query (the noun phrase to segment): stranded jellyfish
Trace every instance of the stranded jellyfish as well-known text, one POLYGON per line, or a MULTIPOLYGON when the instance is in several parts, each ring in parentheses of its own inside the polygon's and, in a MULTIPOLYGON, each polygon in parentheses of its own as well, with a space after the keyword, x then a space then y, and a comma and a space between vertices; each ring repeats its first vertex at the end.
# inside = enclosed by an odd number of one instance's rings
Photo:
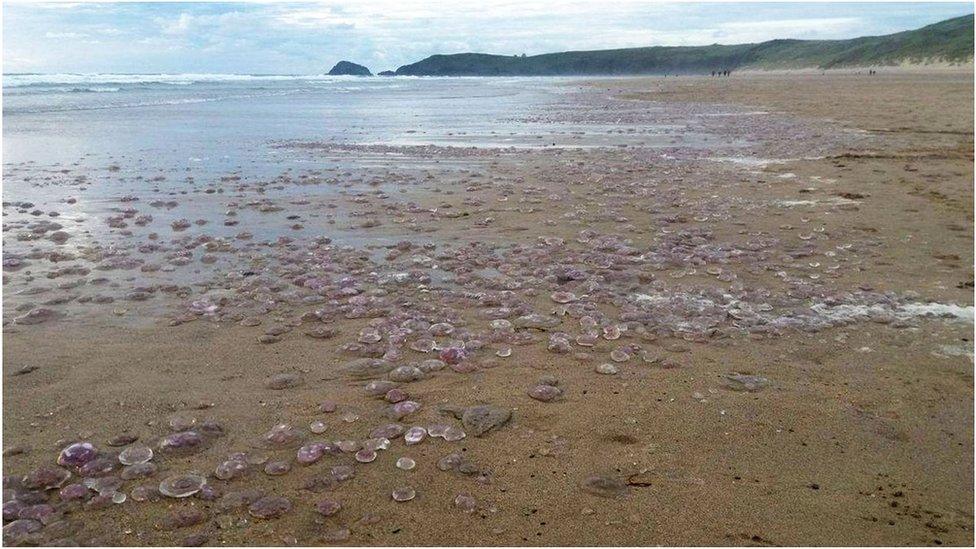
POLYGON ((411 445, 421 443, 427 435, 427 430, 422 427, 415 426, 408 429, 405 434, 404 437, 406 444, 411 445))
POLYGON ((279 460, 277 461, 270 461, 265 465, 264 470, 265 473, 271 476, 277 476, 286 474, 292 469, 289 461, 279 460))
POLYGON ((395 419, 400 419, 419 410, 422 406, 419 402, 408 400, 395 403, 391 408, 391 416, 395 419))
POLYGON ((204 446, 205 441, 203 436, 196 431, 189 430, 170 434, 162 438, 159 444, 159 450, 164 453, 179 454, 186 454, 195 452, 201 450, 204 446))
POLYGON ((248 509, 249 514, 255 518, 268 519, 278 518, 292 508, 291 503, 287 498, 276 496, 265 496, 253 502, 248 509))
POLYGON ((364 463, 368 463, 372 462, 376 459, 377 455, 376 451, 366 449, 362 449, 355 454, 355 458, 357 462, 364 463))
POLYGON ((622 479, 618 477, 610 475, 592 475, 585 478, 581 483, 581 489, 585 492, 592 495, 609 498, 623 495, 627 493, 628 487, 627 483, 622 479))
POLYGON ((452 442, 458 441, 464 439, 466 436, 465 432, 461 429, 455 426, 451 426, 444 432, 443 437, 445 441, 452 442))
POLYGON ((305 445, 298 449, 296 459, 300 463, 304 465, 309 465, 316 462, 324 455, 327 448, 326 444, 321 442, 305 445))
POLYGON ((563 391, 557 387, 551 385, 539 384, 529 389, 527 393, 533 399, 544 402, 549 402, 562 395, 563 391))
POLYGON ((235 459, 231 458, 220 463, 215 469, 214 476, 221 480, 230 480, 242 476, 247 470, 249 465, 244 459, 235 459))
POLYGON ((303 438, 302 433, 294 427, 284 423, 276 425, 263 435, 258 443, 265 448, 286 448, 298 446, 301 442, 303 438))
POLYGON ((147 462, 143 462, 124 467, 119 476, 124 480, 131 480, 139 478, 146 478, 154 475, 158 470, 158 468, 155 464, 147 462))
POLYGON ((168 497, 179 498, 187 497, 200 491, 206 482, 205 476, 190 473, 192 474, 175 475, 164 479, 159 485, 159 492, 168 497))
POLYGON ((97 457, 98 451, 90 442, 78 442, 65 447, 61 452, 56 463, 60 465, 72 467, 80 467, 97 457))
POLYGON ((440 351, 439 356, 440 360, 441 360, 449 365, 459 363, 465 359, 467 355, 464 349, 460 347, 446 347, 440 351))
POLYGON ((456 496, 454 500, 454 506, 463 512, 468 513, 474 512, 477 508, 477 502, 474 497, 466 493, 461 493, 456 496))
POLYGON ((72 501, 76 501, 84 499, 88 496, 89 491, 87 487, 81 484, 72 484, 62 487, 59 493, 62 502, 72 501))
POLYGON ((59 467, 47 466, 42 466, 29 472, 23 479, 24 486, 30 489, 41 490, 47 490, 61 487, 68 479, 71 475, 70 472, 59 467))
POLYGON ((140 445, 127 448, 119 454, 119 461, 124 465, 133 465, 145 463, 149 461, 153 458, 153 451, 150 447, 140 445))
POLYGON ((372 438, 368 439, 363 442, 363 449, 371 451, 385 450, 389 448, 390 444, 390 440, 387 438, 378 437, 380 438, 372 438))
POLYGON ((462 463, 462 458, 460 454, 456 453, 452 453, 439 459, 435 466, 442 471, 448 471, 455 470, 462 463))
POLYGON ((576 295, 570 292, 558 291, 551 294, 550 297, 555 303, 565 304, 573 302, 578 300, 576 295))
POLYGON ((415 498, 416 494, 415 490, 413 488, 406 486, 396 487, 392 492, 392 497, 395 501, 400 502, 404 502, 409 501, 415 498))
POLYGON ((411 470, 415 468, 416 464, 415 460, 411 458, 407 457, 400 457, 396 462, 396 467, 402 470, 411 470))
POLYGON ((339 501, 332 499, 323 499, 316 503, 315 507, 317 512, 324 516, 330 516, 334 515, 340 511, 342 506, 339 501))
POLYGON ((445 433, 451 426, 447 424, 430 424, 427 429, 429 436, 437 438, 443 438, 445 433))
POLYGON ((370 438, 384 438, 393 439, 403 434, 406 429, 402 424, 390 423, 377 427, 370 432, 370 438))
POLYGON ((333 467, 330 471, 332 478, 337 481, 343 481, 351 479, 355 476, 355 471, 353 467, 348 465, 338 465, 333 467))

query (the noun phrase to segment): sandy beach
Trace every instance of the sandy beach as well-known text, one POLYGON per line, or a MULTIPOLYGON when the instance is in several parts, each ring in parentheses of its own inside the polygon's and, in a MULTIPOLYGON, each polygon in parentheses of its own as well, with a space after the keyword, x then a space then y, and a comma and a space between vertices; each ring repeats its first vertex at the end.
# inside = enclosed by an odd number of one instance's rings
MULTIPOLYGON (((212 172, 157 168, 150 153, 78 156, 77 162, 4 161, 3 416, 4 544, 112 545, 973 545, 973 73, 966 70, 889 70, 879 73, 748 74, 728 76, 549 80, 539 107, 511 111, 504 92, 539 94, 532 79, 512 80, 486 116, 504 124, 436 134, 421 122, 395 139, 289 137, 287 128, 212 172), (192 487, 186 498, 159 494, 159 483, 182 476, 192 487), (118 453, 152 448, 151 461, 121 466, 118 453)), ((476 100, 444 106, 462 112, 476 100)))

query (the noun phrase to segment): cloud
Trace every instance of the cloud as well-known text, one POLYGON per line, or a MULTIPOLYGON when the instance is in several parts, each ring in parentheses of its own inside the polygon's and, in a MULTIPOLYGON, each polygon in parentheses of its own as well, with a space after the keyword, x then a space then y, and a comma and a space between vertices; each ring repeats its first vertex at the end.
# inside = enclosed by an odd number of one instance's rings
POLYGON ((775 38, 840 38, 905 30, 972 11, 972 4, 738 4, 660 3, 641 0, 609 0, 598 4, 588 0, 513 1, 483 0, 476 5, 445 0, 328 0, 302 3, 221 3, 5 4, 3 20, 5 71, 95 72, 189 72, 322 73, 341 58, 363 63, 375 71, 397 67, 433 54, 469 51, 510 54, 643 46, 757 42, 775 38))

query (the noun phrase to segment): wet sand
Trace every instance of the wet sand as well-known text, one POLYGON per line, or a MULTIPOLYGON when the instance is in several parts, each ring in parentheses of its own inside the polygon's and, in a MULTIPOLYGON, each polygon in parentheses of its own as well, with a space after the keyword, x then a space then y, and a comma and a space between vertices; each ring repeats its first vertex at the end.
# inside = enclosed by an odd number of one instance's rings
MULTIPOLYGON (((48 254, 4 272, 3 410, 5 500, 42 498, 54 507, 45 527, 22 538, 5 529, 5 543, 58 540, 89 544, 165 545, 204 541, 207 545, 971 545, 973 543, 973 159, 972 73, 862 75, 741 75, 728 78, 615 79, 578 84, 568 100, 572 107, 539 115, 547 121, 674 125, 669 148, 640 147, 480 149, 315 143, 290 148, 291 154, 340 159, 345 193, 318 195, 311 188, 231 180, 205 183, 251 199, 256 186, 273 203, 300 210, 304 227, 294 242, 225 251, 211 245, 217 263, 170 292, 154 279, 168 271, 111 271, 103 293, 118 297, 101 304, 56 297, 66 292, 89 295, 86 285, 47 292, 40 298, 10 293, 36 284, 52 268, 48 254), (233 451, 294 460, 296 448, 254 449, 254 441, 284 421, 304 431, 305 441, 361 440, 375 427, 390 422, 390 404, 365 393, 367 379, 351 377, 347 366, 361 357, 386 357, 391 365, 417 364, 437 356, 411 350, 410 343, 433 339, 444 349, 464 345, 468 357, 398 386, 423 408, 401 419, 402 425, 462 424, 441 408, 487 403, 513 412, 508 423, 458 441, 428 438, 415 446, 396 438, 371 464, 340 453, 271 477, 254 465, 241 479, 216 480, 213 469, 233 451), (43 497, 18 486, 17 477, 51 464, 70 441, 86 440, 109 453, 108 441, 125 432, 156 448, 159 471, 145 480, 126 481, 120 491, 153 484, 173 474, 196 471, 206 476, 219 498, 160 499, 122 504, 61 503, 54 490, 43 497), (224 430, 191 455, 167 455, 157 445, 172 417, 214 418, 224 430), (275 519, 253 518, 244 508, 224 509, 226 495, 252 488, 288 499, 292 509, 275 519), (563 394, 551 402, 540 402, 526 392, 541 383, 556 383, 563 394), (315 485, 337 464, 355 465, 355 478, 315 485), (465 471, 440 471, 438 459, 457 451, 467 459, 465 471), (275 390, 266 380, 278 372, 298 375, 299 386, 275 390), (173 527, 172 512, 202 510, 202 523, 173 527), (327 496, 342 502, 342 511, 322 518, 313 505, 327 496), (682 144, 682 133, 702 132, 725 147, 682 144), (417 491, 413 501, 394 502, 390 493, 400 485, 417 491), (44 323, 23 324, 25 312, 45 308, 44 323), (478 509, 464 512, 454 498, 467 493, 478 509), (418 463, 404 472, 393 463, 407 455, 418 463), (325 420, 325 433, 307 432, 311 420, 325 420), (335 224, 315 215, 334 204, 335 224), (612 362, 618 373, 602 376, 596 366, 612 362), (319 234, 337 233, 335 244, 312 240, 319 234), (596 324, 594 345, 586 345, 589 320, 596 324), (311 203, 288 205, 307 188, 311 203), (453 334, 429 327, 438 321, 454 326, 453 334)), ((253 221, 287 228, 290 210, 269 209, 253 221)), ((156 214, 161 244, 177 237, 156 214)), ((206 234, 220 219, 185 232, 206 234)))

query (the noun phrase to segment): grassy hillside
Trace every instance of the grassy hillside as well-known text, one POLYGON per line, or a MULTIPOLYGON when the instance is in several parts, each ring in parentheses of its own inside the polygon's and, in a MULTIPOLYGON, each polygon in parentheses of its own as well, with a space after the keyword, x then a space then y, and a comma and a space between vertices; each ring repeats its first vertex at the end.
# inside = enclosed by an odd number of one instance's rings
POLYGON ((396 70, 396 75, 463 76, 681 74, 700 74, 712 71, 752 68, 831 68, 861 66, 891 65, 907 62, 921 63, 930 61, 967 62, 973 59, 973 16, 969 15, 944 21, 915 30, 877 37, 864 37, 846 40, 774 40, 757 44, 703 46, 699 47, 653 47, 555 53, 524 57, 469 53, 432 56, 413 64, 403 66, 396 70))

